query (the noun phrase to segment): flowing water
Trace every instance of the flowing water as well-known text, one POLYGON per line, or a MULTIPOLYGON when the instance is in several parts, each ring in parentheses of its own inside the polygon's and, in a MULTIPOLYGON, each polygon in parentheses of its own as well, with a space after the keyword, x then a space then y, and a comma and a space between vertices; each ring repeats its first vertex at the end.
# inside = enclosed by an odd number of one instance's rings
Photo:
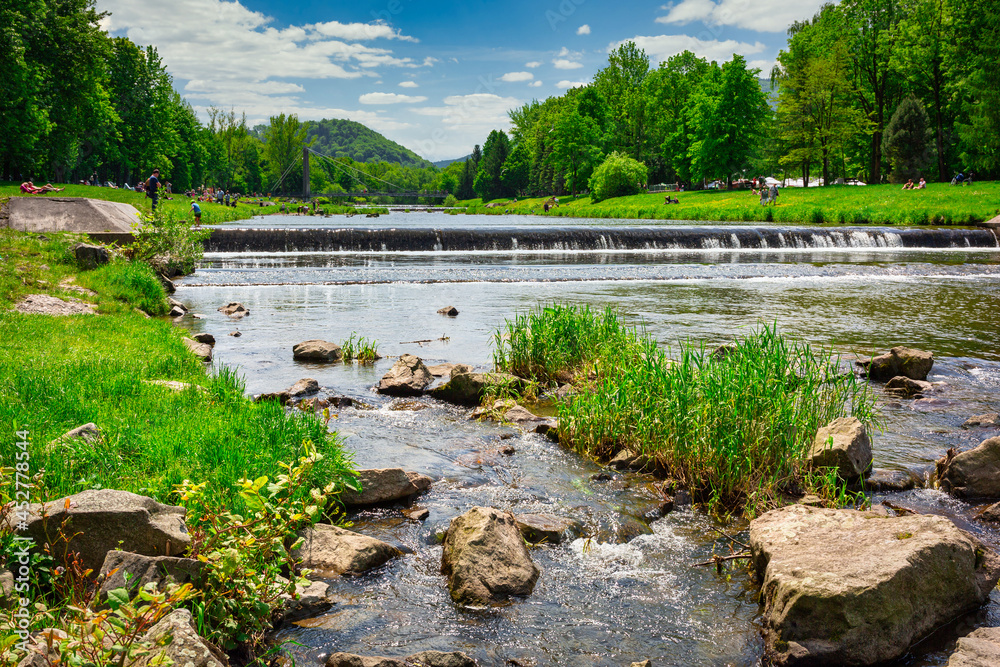
MULTIPOLYGON (((969 416, 997 410, 1000 385, 1000 249, 991 231, 950 229, 808 228, 586 220, 550 229, 530 217, 397 213, 375 219, 316 219, 271 216, 216 231, 201 269, 181 282, 176 296, 203 317, 184 324, 216 336, 216 362, 240 368, 250 393, 280 390, 302 377, 316 377, 327 394, 353 397, 364 405, 342 409, 331 423, 360 467, 405 467, 434 477, 434 488, 415 503, 430 510, 428 522, 412 523, 391 507, 352 515, 356 529, 404 547, 410 554, 367 576, 330 581, 339 603, 328 613, 282 632, 303 665, 334 651, 399 656, 427 649, 466 651, 485 665, 623 665, 650 657, 656 665, 754 665, 761 655, 756 590, 742 569, 723 576, 693 565, 729 548, 704 514, 685 507, 647 525, 639 520, 657 499, 646 478, 632 476, 596 477, 600 467, 536 435, 468 419, 468 411, 429 399, 393 400, 371 390, 398 354, 410 352, 431 363, 458 362, 490 367, 493 331, 517 312, 554 302, 616 307, 627 321, 641 324, 666 347, 686 338, 717 346, 766 322, 795 338, 835 349, 853 360, 901 343, 935 352, 935 393, 925 400, 882 400, 887 430, 874 438, 876 467, 926 471, 948 447, 970 448, 992 433, 963 431, 959 425, 969 416), (450 601, 441 571, 439 535, 453 518, 478 504, 520 513, 545 512, 578 518, 590 537, 531 550, 543 574, 530 598, 487 611, 458 608, 450 601), (291 347, 313 337, 340 342, 353 333, 378 340, 384 359, 372 365, 294 363, 291 347), (233 322, 215 309, 231 301, 243 302, 252 315, 233 322), (449 304, 461 311, 455 319, 435 313, 449 304)), ((949 516, 993 545, 1000 545, 1000 535, 970 519, 976 508, 929 489, 892 495, 892 503, 949 516)), ((1000 625, 1000 596, 987 607, 915 648, 904 664, 943 666, 957 631, 979 624, 1000 625)))

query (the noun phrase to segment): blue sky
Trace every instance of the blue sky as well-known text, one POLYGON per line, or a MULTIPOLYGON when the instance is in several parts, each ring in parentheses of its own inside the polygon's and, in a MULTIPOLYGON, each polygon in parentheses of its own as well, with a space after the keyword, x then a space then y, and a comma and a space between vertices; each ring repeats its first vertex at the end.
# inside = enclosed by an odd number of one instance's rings
POLYGON ((539 2, 384 0, 377 2, 295 2, 271 0, 176 0, 160 3, 125 0, 96 0, 98 10, 110 13, 103 25, 114 35, 126 35, 140 45, 156 45, 179 91, 205 119, 209 106, 245 112, 252 125, 279 113, 297 113, 300 119, 348 118, 365 124, 432 161, 464 156, 492 130, 508 128, 507 110, 534 99, 544 99, 586 82, 607 62, 608 52, 627 39, 637 41, 655 64, 685 49, 721 62, 738 52, 767 75, 786 39, 786 30, 791 21, 812 17, 823 0, 678 0, 674 2, 610 2, 599 0, 543 0, 539 2))

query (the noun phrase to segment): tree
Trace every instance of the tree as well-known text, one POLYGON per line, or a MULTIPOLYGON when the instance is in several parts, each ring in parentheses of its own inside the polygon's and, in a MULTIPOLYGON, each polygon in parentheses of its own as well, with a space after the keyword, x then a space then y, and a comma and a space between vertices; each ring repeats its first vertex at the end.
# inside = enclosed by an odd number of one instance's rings
POLYGON ((633 195, 642 192, 644 185, 647 181, 647 170, 644 164, 626 156, 613 151, 595 171, 590 180, 591 198, 594 203, 614 197, 633 195))
POLYGON ((528 151, 527 141, 516 144, 508 156, 502 168, 501 183, 504 190, 509 193, 516 195, 522 194, 529 183, 531 157, 528 151))
POLYGON ((622 44, 610 53, 608 66, 599 71, 593 80, 596 91, 608 104, 613 144, 640 161, 646 157, 647 127, 646 106, 643 94, 643 84, 649 72, 649 59, 645 52, 631 40, 622 44))
POLYGON ((29 176, 40 160, 39 140, 52 131, 47 108, 40 103, 40 92, 44 85, 44 71, 32 57, 31 48, 33 40, 39 38, 44 32, 41 22, 44 6, 42 0, 28 0, 22 3, 5 2, 0 5, 0 89, 3 93, 0 97, 0 175, 13 180, 20 180, 29 176))
POLYGON ((602 156, 598 144, 599 136, 597 124, 593 118, 582 115, 575 109, 559 118, 553 130, 552 151, 550 158, 555 166, 565 174, 567 183, 575 198, 577 189, 587 183, 595 166, 599 164, 602 156))
POLYGON ((263 130, 263 154, 267 164, 266 176, 269 190, 280 184, 281 192, 288 192, 291 188, 297 191, 299 189, 293 186, 293 182, 288 180, 286 173, 294 162, 301 158, 303 147, 311 146, 316 141, 316 137, 307 142, 307 127, 300 123, 296 114, 287 115, 283 113, 269 118, 269 125, 263 130))
POLYGON ((955 125, 959 138, 960 155, 965 167, 1000 175, 1000 68, 996 67, 1000 59, 1000 19, 995 4, 989 0, 970 0, 966 2, 954 2, 951 11, 955 27, 956 48, 951 56, 950 66, 955 72, 953 79, 954 93, 959 102, 961 113, 955 125))
POLYGON ((910 96, 902 101, 891 118, 883 137, 882 151, 887 158, 891 160, 893 165, 891 176, 893 183, 900 183, 919 177, 922 169, 929 162, 930 156, 927 145, 928 117, 923 105, 916 97, 910 96))
POLYGON ((494 129, 489 135, 483 149, 474 183, 474 191, 485 201, 508 195, 502 183, 502 170, 510 151, 510 142, 505 132, 494 129))

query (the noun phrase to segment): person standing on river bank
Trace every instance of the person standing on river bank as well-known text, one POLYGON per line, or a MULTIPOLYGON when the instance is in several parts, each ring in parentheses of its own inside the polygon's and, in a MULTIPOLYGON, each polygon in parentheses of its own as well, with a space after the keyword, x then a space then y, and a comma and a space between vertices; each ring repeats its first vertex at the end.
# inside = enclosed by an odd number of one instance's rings
POLYGON ((159 170, 155 168, 146 183, 146 194, 152 201, 152 212, 155 212, 158 200, 158 190, 160 185, 159 176, 159 170))

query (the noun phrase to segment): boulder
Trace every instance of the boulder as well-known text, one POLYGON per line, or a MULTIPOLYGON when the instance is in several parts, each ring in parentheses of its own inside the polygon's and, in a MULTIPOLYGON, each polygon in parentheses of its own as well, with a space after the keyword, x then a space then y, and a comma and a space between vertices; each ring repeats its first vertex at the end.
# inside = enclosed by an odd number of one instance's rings
POLYGON ((905 398, 919 396, 932 390, 933 386, 930 382, 919 380, 915 380, 905 376, 897 376, 890 379, 885 385, 884 390, 886 394, 905 398))
POLYGON ((456 363, 443 363, 427 367, 429 372, 435 377, 442 377, 446 376, 451 377, 459 374, 472 373, 474 369, 471 365, 456 363))
POLYGON ((293 347, 293 359, 303 361, 332 362, 342 359, 343 354, 340 345, 330 342, 317 339, 313 339, 299 343, 293 347))
POLYGON ((998 502, 987 506, 976 514, 975 518, 992 523, 1000 523, 1000 502, 998 502))
POLYGON ((234 319, 238 319, 249 315, 250 311, 242 304, 238 302, 231 302, 226 305, 219 308, 218 311, 234 319))
POLYGON ((404 516, 413 521, 421 522, 426 520, 430 515, 429 509, 424 508, 409 508, 401 510, 401 511, 404 516))
POLYGON ((14 591, 15 581, 13 573, 9 569, 3 568, 0 571, 0 600, 4 600, 14 591))
POLYGON ((398 501, 427 490, 431 487, 432 481, 430 477, 414 472, 406 471, 401 468, 391 468, 387 469, 365 469, 357 471, 358 480, 363 490, 359 493, 348 488, 340 494, 340 501, 349 506, 366 505, 398 501))
POLYGON ((76 442, 81 442, 87 445, 95 445, 102 439, 103 435, 100 429, 93 423, 88 423, 69 431, 50 442, 46 447, 47 451, 76 442))
POLYGON ((517 394, 523 393, 528 383, 521 378, 507 373, 453 373, 448 382, 430 391, 435 398, 458 404, 471 406, 478 405, 485 396, 490 388, 499 387, 511 390, 517 394))
POLYGON ((862 423, 857 418, 849 417, 836 419, 826 426, 819 429, 815 438, 814 443, 806 458, 806 463, 809 468, 837 467, 839 477, 848 482, 856 481, 869 473, 873 464, 873 458, 870 440, 862 423))
POLYGON ((296 399, 319 392, 320 387, 318 381, 311 378, 305 378, 299 380, 284 392, 288 394, 290 398, 296 399))
POLYGON ((452 317, 456 317, 460 312, 453 306, 447 306, 439 309, 436 313, 452 317))
POLYGON ((164 664, 164 655, 179 667, 222 667, 229 662, 223 653, 200 637, 195 629, 190 611, 183 609, 176 609, 157 623, 141 638, 142 641, 161 646, 166 643, 162 650, 154 650, 150 654, 130 663, 130 667, 143 667, 164 664))
POLYGON ((522 514, 515 517, 516 524, 522 535, 527 542, 534 544, 543 543, 556 544, 579 537, 583 531, 583 527, 581 523, 575 520, 548 514, 522 514))
POLYGON ((328 611, 337 602, 329 595, 330 587, 326 582, 316 581, 311 581, 306 584, 296 584, 294 596, 287 594, 281 594, 282 603, 280 611, 280 620, 277 624, 289 623, 306 618, 313 618, 328 611))
POLYGON ((378 393, 397 396, 410 396, 422 394, 424 389, 433 382, 433 377, 420 358, 409 354, 403 354, 398 359, 389 372, 384 375, 377 387, 378 393))
POLYGON ((900 492, 923 487, 925 482, 919 475, 910 470, 892 470, 881 469, 873 470, 871 474, 865 481, 866 490, 877 493, 892 492, 900 492))
POLYGON ((94 269, 101 265, 106 264, 110 261, 110 254, 107 248, 100 246, 80 243, 74 246, 73 251, 80 268, 87 270, 94 269))
POLYGON ((188 312, 188 308, 184 304, 178 300, 168 296, 167 301, 171 308, 176 308, 184 312, 184 313, 188 312))
POLYGON ((299 537, 306 538, 301 547, 293 552, 293 556, 301 561, 302 567, 312 570, 316 576, 327 577, 361 574, 384 564, 390 560, 402 554, 398 549, 380 540, 331 525, 317 524, 298 532, 299 537))
POLYGON ((476 662, 466 654, 461 652, 422 651, 411 655, 405 659, 416 665, 430 667, 476 667, 476 662))
POLYGON ((126 588, 132 593, 151 582, 155 582, 158 590, 164 590, 169 584, 180 584, 191 583, 199 588, 205 563, 195 559, 161 556, 149 556, 117 550, 109 551, 100 570, 100 574, 106 576, 100 590, 101 596, 106 596, 109 591, 120 588, 126 588))
POLYGON ((158 272, 157 273, 157 277, 164 289, 167 294, 174 294, 176 291, 176 287, 172 281, 168 278, 158 272))
POLYGON ((957 497, 1000 498, 1000 436, 985 440, 973 449, 959 453, 950 448, 945 456, 937 462, 937 472, 938 486, 943 490, 957 497))
POLYGON ((185 346, 189 351, 204 362, 210 362, 212 359, 212 346, 198 342, 190 338, 186 337, 182 339, 185 346))
MULTIPOLYGON (((96 571, 102 566, 109 551, 122 550, 150 556, 181 555, 191 543, 185 523, 185 508, 161 504, 150 498, 125 491, 104 489, 89 490, 44 504, 34 504, 29 507, 26 533, 40 545, 47 542, 46 532, 53 536, 64 520, 68 520, 67 531, 73 537, 69 540, 68 549, 80 553, 80 559, 85 567, 96 571)), ((60 541, 54 548, 54 557, 60 559, 66 554, 67 545, 60 541)))
POLYGON ((630 667, 652 667, 652 661, 648 659, 640 662, 635 662, 631 663, 630 667))
POLYGON ((987 413, 985 414, 971 417, 962 424, 962 428, 968 429, 978 427, 1000 427, 1000 414, 996 413, 987 413))
POLYGON ((264 393, 253 396, 254 402, 258 402, 272 401, 277 402, 281 405, 285 405, 290 402, 291 397, 287 390, 280 392, 264 393))
POLYGON ((475 507, 452 520, 444 541, 442 560, 442 573, 448 576, 451 598, 458 604, 478 606, 504 602, 511 596, 526 596, 532 592, 540 572, 531 560, 513 515, 493 508, 475 507))
POLYGON ((887 353, 878 356, 869 361, 857 362, 865 371, 869 379, 874 381, 885 382, 897 376, 904 376, 914 380, 925 380, 933 365, 933 353, 906 347, 898 346, 893 348, 887 353))
POLYGON ((169 317, 174 318, 183 317, 187 311, 177 306, 172 306, 168 314, 169 317))
POLYGON ((645 520, 633 515, 616 512, 611 512, 598 517, 595 534, 597 543, 616 544, 625 544, 639 536, 653 534, 653 530, 645 520))
POLYGON ((213 347, 216 343, 216 339, 212 334, 206 333, 198 333, 191 336, 195 341, 199 343, 208 345, 213 347))
POLYGON ((958 639, 955 652, 950 657, 946 667, 995 667, 1000 664, 1000 627, 983 627, 975 630, 965 637, 958 639))
POLYGON ((912 644, 952 619, 983 604, 1000 577, 1000 560, 977 540, 944 517, 924 515, 886 516, 875 513, 791 505, 765 514, 750 523, 750 544, 754 566, 762 584, 761 598, 764 604, 763 627, 767 657, 776 665, 872 665, 902 657, 912 644))
POLYGON ((476 662, 464 653, 458 652, 423 651, 403 658, 392 658, 372 656, 363 656, 339 652, 331 655, 326 659, 325 667, 476 667, 476 662))

